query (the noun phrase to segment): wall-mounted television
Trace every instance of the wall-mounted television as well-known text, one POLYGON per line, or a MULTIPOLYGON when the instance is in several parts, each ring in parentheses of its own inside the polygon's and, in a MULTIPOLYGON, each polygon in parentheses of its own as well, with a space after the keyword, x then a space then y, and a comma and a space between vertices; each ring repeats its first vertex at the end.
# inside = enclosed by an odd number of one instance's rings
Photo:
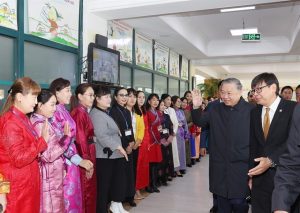
POLYGON ((117 85, 119 84, 120 62, 120 52, 115 50, 100 46, 93 43, 90 43, 88 47, 88 82, 96 84, 105 83, 103 84, 117 85))

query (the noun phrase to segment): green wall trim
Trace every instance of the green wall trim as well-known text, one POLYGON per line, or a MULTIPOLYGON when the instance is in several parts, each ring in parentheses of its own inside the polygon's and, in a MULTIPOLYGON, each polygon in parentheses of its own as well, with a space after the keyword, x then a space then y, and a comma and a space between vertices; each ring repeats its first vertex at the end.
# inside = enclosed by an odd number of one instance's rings
POLYGON ((13 84, 13 81, 8 81, 0 80, 0 85, 8 85, 9 86, 13 84))
POLYGON ((63 45, 52 41, 48 40, 35 36, 27 34, 25 34, 24 37, 24 41, 27 42, 32 42, 30 43, 38 44, 43 46, 47 46, 48 47, 53 48, 64 51, 76 54, 78 53, 78 50, 75 48, 63 45))
POLYGON ((11 29, 4 27, 0 26, 0 35, 8 36, 12 37, 16 37, 18 36, 18 32, 12 29, 11 29))

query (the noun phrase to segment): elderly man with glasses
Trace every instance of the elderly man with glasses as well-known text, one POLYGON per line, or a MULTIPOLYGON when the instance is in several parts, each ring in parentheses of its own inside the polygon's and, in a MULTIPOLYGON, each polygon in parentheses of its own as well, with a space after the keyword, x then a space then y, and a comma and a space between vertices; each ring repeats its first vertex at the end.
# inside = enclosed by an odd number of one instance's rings
POLYGON ((289 133, 292 116, 296 102, 294 102, 282 99, 279 95, 279 83, 276 77, 273 73, 263 73, 256 76, 252 81, 251 85, 252 89, 251 92, 258 106, 251 112, 250 127, 250 169, 248 173, 249 177, 249 185, 251 189, 251 194, 252 212, 257 213, 264 213, 271 212, 271 206, 272 192, 274 188, 274 178, 278 164, 279 158, 286 149, 286 142, 289 133))

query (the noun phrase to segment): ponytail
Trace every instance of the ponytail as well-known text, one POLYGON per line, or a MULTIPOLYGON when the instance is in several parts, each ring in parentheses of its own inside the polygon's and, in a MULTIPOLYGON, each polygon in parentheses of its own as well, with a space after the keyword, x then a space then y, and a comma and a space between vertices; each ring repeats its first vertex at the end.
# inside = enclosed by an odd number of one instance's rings
POLYGON ((3 106, 0 114, 2 115, 8 111, 13 105, 14 103, 14 99, 10 93, 9 93, 6 100, 4 105, 3 106))

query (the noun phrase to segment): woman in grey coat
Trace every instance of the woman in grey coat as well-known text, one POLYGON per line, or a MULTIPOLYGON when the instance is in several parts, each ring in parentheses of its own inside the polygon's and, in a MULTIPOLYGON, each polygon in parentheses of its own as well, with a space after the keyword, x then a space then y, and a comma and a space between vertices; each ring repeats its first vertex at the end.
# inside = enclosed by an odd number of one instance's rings
POLYGON ((109 89, 98 86, 95 90, 96 97, 94 107, 91 111, 90 114, 94 127, 96 150, 96 157, 97 191, 98 196, 97 201, 97 213, 107 213, 109 201, 111 202, 110 209, 113 213, 128 213, 124 209, 121 202, 123 201, 126 195, 126 182, 123 177, 126 173, 126 160, 128 160, 126 152, 122 147, 119 128, 115 122, 108 114, 108 109, 111 103, 111 95, 109 89))

